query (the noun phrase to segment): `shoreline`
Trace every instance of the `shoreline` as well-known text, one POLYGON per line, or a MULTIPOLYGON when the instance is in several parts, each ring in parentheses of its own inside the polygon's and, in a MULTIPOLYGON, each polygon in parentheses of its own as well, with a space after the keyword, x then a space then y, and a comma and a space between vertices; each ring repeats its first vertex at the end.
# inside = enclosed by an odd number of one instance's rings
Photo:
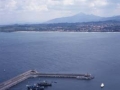
POLYGON ((42 32, 44 33, 47 32, 45 33, 57 32, 64 33, 62 32, 67 33, 120 33, 120 32, 83 32, 71 31, 10 31, 8 32, 4 31, 0 31, 0 33, 18 33, 16 32, 25 33, 32 33, 30 32, 42 33, 42 32))

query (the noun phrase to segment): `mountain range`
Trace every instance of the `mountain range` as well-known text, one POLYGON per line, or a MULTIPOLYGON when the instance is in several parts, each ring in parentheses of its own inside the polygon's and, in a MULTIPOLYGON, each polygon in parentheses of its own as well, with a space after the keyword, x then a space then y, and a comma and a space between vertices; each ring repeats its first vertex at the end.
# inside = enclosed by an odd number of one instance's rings
POLYGON ((78 14, 72 16, 57 18, 53 19, 46 22, 47 23, 71 23, 84 22, 89 22, 102 21, 110 21, 108 20, 113 21, 120 21, 120 16, 104 17, 102 17, 91 14, 78 13, 78 14))

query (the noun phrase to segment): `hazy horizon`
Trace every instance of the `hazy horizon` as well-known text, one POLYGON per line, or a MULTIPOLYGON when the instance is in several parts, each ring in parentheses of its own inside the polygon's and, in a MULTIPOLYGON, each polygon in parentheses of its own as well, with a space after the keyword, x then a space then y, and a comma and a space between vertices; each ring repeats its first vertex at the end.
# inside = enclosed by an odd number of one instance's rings
POLYGON ((91 14, 98 15, 96 16, 108 17, 113 16, 120 15, 119 8, 120 10, 120 1, 118 0, 84 0, 0 0, 0 25, 13 24, 23 24, 40 23, 56 18, 70 16, 80 13, 91 14))

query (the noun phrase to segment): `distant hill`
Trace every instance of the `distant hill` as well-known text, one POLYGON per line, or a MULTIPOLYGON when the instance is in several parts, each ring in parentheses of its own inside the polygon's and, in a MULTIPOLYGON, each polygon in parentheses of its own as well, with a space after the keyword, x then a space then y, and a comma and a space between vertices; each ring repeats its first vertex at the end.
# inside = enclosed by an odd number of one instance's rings
POLYGON ((114 21, 120 21, 120 16, 118 15, 119 16, 107 17, 105 19, 105 17, 100 20, 102 21, 111 21, 109 20, 114 21))
POLYGON ((90 14, 90 15, 82 13, 77 14, 72 16, 66 17, 56 18, 48 21, 45 23, 71 23, 84 22, 89 22, 102 21, 107 21, 111 20, 112 21, 120 21, 120 16, 106 17, 102 17, 90 14))
POLYGON ((70 23, 83 22, 87 22, 98 21, 102 19, 102 17, 97 16, 90 14, 92 15, 88 15, 83 13, 78 13, 80 14, 77 14, 73 16, 66 17, 56 18, 48 21, 45 23, 67 23, 65 22, 70 23))

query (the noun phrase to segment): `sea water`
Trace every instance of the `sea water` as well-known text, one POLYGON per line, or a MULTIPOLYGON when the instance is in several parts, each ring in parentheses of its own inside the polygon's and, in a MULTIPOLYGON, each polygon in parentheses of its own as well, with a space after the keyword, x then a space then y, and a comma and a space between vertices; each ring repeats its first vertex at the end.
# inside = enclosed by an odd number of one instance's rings
POLYGON ((33 85, 35 83, 45 80, 50 82, 54 81, 58 83, 53 83, 53 86, 51 87, 46 88, 46 90, 101 90, 100 86, 102 82, 103 83, 105 84, 104 90, 119 90, 120 88, 120 70, 119 72, 120 66, 120 33, 100 33, 102 32, 96 33, 74 32, 15 32, 11 33, 0 33, 0 82, 6 81, 7 80, 26 71, 31 69, 35 69, 40 72, 47 73, 89 73, 95 76, 95 79, 87 81, 85 80, 70 79, 56 78, 31 78, 11 88, 10 90, 27 90, 26 87, 27 84, 33 85))

